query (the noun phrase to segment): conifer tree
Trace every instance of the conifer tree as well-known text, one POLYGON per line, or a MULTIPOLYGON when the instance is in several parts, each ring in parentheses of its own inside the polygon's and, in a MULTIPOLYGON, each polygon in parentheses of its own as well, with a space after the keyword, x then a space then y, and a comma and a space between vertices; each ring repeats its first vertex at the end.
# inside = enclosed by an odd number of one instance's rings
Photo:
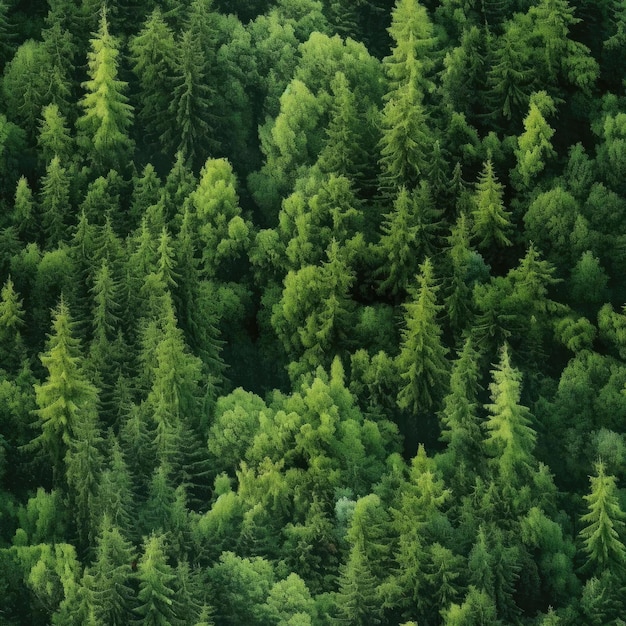
POLYGON ((391 55, 384 59, 384 67, 388 78, 392 93, 398 88, 414 82, 417 89, 423 96, 435 87, 429 76, 434 65, 432 52, 436 42, 433 26, 425 7, 417 0, 397 0, 392 13, 392 20, 388 31, 394 43, 391 55))
POLYGON ((405 327, 402 332, 401 348, 396 363, 403 383, 397 398, 399 407, 422 416, 435 407, 445 391, 448 381, 448 365, 446 359, 447 350, 441 340, 441 329, 437 321, 437 316, 442 307, 436 303, 438 288, 435 282, 433 269, 431 261, 428 257, 420 266, 420 272, 417 277, 418 284, 411 301, 403 305, 405 310, 405 327))
POLYGON ((146 214, 148 207, 157 204, 161 197, 161 182, 152 164, 148 163, 143 169, 141 177, 135 177, 133 180, 133 189, 130 208, 131 225, 135 227, 139 225, 146 214))
POLYGON ((529 188, 533 180, 545 167, 545 159, 556 156, 550 141, 555 131, 548 125, 545 119, 546 115, 555 113, 554 101, 544 92, 537 92, 531 96, 528 114, 524 120, 524 132, 518 139, 518 150, 516 150, 517 164, 516 171, 520 178, 523 188, 529 188))
POLYGON ((505 343, 501 350, 500 359, 496 369, 492 370, 493 382, 489 385, 492 403, 484 405, 490 414, 485 425, 488 435, 484 443, 492 458, 501 484, 515 488, 523 485, 530 477, 535 465, 533 454, 536 436, 531 424, 531 414, 527 407, 520 404, 522 374, 511 365, 508 347, 505 343))
POLYGON ((117 437, 110 433, 108 439, 110 450, 107 468, 102 471, 98 487, 96 511, 96 517, 102 521, 106 517, 112 525, 131 538, 130 531, 136 529, 135 520, 135 509, 132 477, 129 471, 122 448, 117 437))
POLYGON ((43 226, 46 237, 47 248, 54 248, 58 243, 67 239, 67 219, 70 211, 69 200, 70 183, 67 171, 61 164, 59 157, 55 156, 47 167, 46 174, 42 181, 41 197, 40 202, 41 206, 43 226))
POLYGON ((421 176, 426 174, 428 154, 430 149, 431 139, 427 123, 427 117, 421 95, 416 86, 416 76, 411 76, 406 83, 399 87, 385 104, 381 117, 382 134, 380 142, 381 190, 386 191, 398 189, 403 185, 412 188, 416 186, 421 176))
POLYGON ((585 567, 592 570, 599 575, 606 571, 621 575, 626 569, 626 548, 624 543, 626 526, 626 514, 621 510, 616 491, 616 478, 605 472, 605 464, 600 461, 595 464, 596 475, 590 477, 591 491, 584 498, 588 504, 588 512, 580 518, 585 525, 579 533, 587 559, 585 567))
POLYGON ((326 130, 327 141, 318 158, 318 165, 323 172, 340 174, 347 177, 356 183, 362 173, 367 158, 358 125, 359 115, 357 108, 356 96, 350 88, 347 78, 343 72, 337 72, 331 82, 331 89, 333 98, 330 113, 330 120, 326 130))
POLYGON ((93 608, 97 623, 121 626, 129 623, 135 601, 132 585, 133 574, 131 568, 133 560, 133 549, 131 544, 122 534, 119 529, 106 515, 102 520, 95 551, 95 560, 90 570, 93 581, 93 608))
POLYGON ((26 354, 21 334, 25 326, 25 315, 22 301, 16 291, 10 275, 1 290, 0 297, 0 368, 10 372, 16 372, 26 354))
POLYGON ((52 332, 49 336, 47 349, 41 356, 41 361, 47 372, 46 380, 41 384, 35 385, 35 391, 38 408, 37 412, 41 433, 31 442, 34 446, 43 448, 46 453, 50 455, 54 477, 57 482, 61 480, 65 455, 72 442, 78 439, 82 423, 90 423, 96 418, 97 390, 83 375, 79 341, 75 339, 74 327, 67 304, 62 297, 60 303, 53 313, 52 332))
POLYGON ((33 241, 37 232, 37 221, 35 211, 35 204, 32 191, 25 176, 21 176, 18 181, 15 193, 12 217, 12 221, 22 241, 33 241))
POLYGON ((161 10, 157 6, 146 20, 140 32, 132 38, 129 45, 133 64, 133 70, 139 81, 140 89, 139 96, 138 119, 146 130, 147 143, 157 143, 158 138, 171 122, 171 115, 168 110, 173 86, 173 74, 176 63, 176 45, 172 31, 164 19, 161 10))
POLYGON ((337 623, 346 624, 352 624, 356 626, 363 626, 380 623, 379 614, 379 603, 376 592, 376 581, 371 572, 361 544, 357 542, 351 549, 346 565, 340 568, 339 589, 336 599, 338 615, 337 623))
POLYGON ((0 0, 0 71, 2 71, 6 62, 11 58, 12 52, 11 40, 15 37, 12 31, 12 27, 8 19, 9 3, 7 0, 0 0))
POLYGON ((176 578, 173 568, 168 564, 165 550, 166 546, 165 534, 152 534, 144 540, 143 553, 138 563, 138 575, 139 585, 138 599, 139 605, 136 610, 139 617, 137 623, 143 626, 176 626, 183 622, 177 617, 178 609, 174 582, 176 578))
POLYGON ((478 396, 480 389, 479 355, 474 346, 471 338, 467 338, 453 365, 450 380, 450 390, 444 399, 443 408, 440 414, 441 428, 441 440, 448 444, 448 451, 452 458, 450 464, 457 479, 467 485, 472 482, 472 476, 482 472, 481 464, 484 455, 483 436, 477 412, 478 396))
POLYGON ((91 49, 88 55, 88 72, 90 80, 82 84, 86 92, 80 103, 85 113, 77 121, 78 141, 97 171, 104 172, 112 168, 124 169, 131 155, 134 146, 128 134, 133 120, 133 111, 125 94, 127 83, 119 79, 118 62, 119 52, 118 43, 109 32, 106 8, 102 8, 98 32, 91 41, 91 49))
POLYGON ((498 180, 493 168, 492 162, 489 158, 485 163, 476 186, 474 197, 474 209, 472 214, 473 222, 472 231, 473 235, 478 241, 479 248, 489 250, 495 247, 511 246, 510 236, 512 229, 512 225, 510 221, 510 214, 505 208, 503 202, 503 186, 498 180))
POLYGON ((50 162, 57 155, 63 163, 68 161, 72 155, 72 140, 64 117, 56 104, 48 104, 42 111, 38 143, 40 148, 42 160, 46 163, 50 162))
POLYGON ((69 499, 73 513, 73 520, 76 525, 78 540, 78 545, 85 549, 92 545, 97 533, 99 520, 95 519, 97 490, 103 463, 101 450, 103 442, 97 421, 97 414, 95 410, 76 421, 72 438, 69 443, 65 458, 65 477, 68 485, 69 499))
POLYGON ((190 28, 183 33, 178 43, 173 78, 173 88, 170 99, 169 112, 171 121, 169 127, 163 131, 161 138, 171 153, 181 152, 184 158, 196 171, 211 153, 215 152, 217 144, 213 136, 213 120, 210 110, 209 103, 214 87, 207 83, 204 70, 205 66, 202 49, 202 45, 197 32, 190 28))

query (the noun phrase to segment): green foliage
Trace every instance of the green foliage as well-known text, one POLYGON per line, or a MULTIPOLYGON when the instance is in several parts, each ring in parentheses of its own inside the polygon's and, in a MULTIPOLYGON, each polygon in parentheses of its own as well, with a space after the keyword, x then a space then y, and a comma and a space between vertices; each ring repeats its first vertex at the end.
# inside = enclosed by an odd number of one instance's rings
POLYGON ((588 512, 580 518, 585 525, 579 532, 587 558, 586 567, 599 574, 606 570, 617 573, 622 572, 626 564, 626 549, 622 540, 624 533, 626 515, 621 510, 616 493, 615 477, 605 473, 604 465, 601 461, 596 464, 596 474, 590 477, 591 491, 584 498, 588 504, 588 512))
POLYGON ((401 350, 396 362, 403 382, 398 395, 398 406, 418 415, 424 415, 437 406, 448 383, 448 365, 445 357, 447 350, 441 341, 441 330, 436 318, 441 306, 437 304, 437 294, 438 288, 435 282, 431 260, 427 258, 420 266, 420 273, 417 277, 419 286, 411 302, 405 303, 405 328, 402 333, 401 350))
POLYGON ((78 142, 97 171, 105 171, 112 168, 125 166, 132 153, 133 144, 127 133, 133 121, 133 109, 129 104, 125 91, 128 84, 118 78, 119 52, 118 43, 109 32, 106 9, 102 9, 98 32, 91 42, 91 49, 88 55, 88 68, 89 80, 82 84, 86 92, 81 101, 81 105, 84 113, 77 121, 77 127, 79 131, 78 142))

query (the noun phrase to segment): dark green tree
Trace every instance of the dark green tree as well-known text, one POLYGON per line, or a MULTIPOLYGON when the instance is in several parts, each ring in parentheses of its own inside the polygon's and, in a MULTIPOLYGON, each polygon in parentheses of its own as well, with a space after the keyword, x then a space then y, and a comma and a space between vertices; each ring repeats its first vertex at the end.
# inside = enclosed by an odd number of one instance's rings
POLYGON ((61 242, 67 240, 68 230, 67 222, 70 212, 70 182, 68 172, 61 164, 59 157, 55 156, 48 165, 41 186, 40 205, 41 209, 43 226, 46 237, 46 247, 53 248, 61 242))

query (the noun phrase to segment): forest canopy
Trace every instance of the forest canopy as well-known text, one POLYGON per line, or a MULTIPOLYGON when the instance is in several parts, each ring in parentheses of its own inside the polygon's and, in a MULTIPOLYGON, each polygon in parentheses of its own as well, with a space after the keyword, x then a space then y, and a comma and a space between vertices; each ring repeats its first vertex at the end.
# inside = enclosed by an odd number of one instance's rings
POLYGON ((626 603, 626 5, 622 0, 119 0, 0 0, 0 625, 388 626, 623 625, 626 603))

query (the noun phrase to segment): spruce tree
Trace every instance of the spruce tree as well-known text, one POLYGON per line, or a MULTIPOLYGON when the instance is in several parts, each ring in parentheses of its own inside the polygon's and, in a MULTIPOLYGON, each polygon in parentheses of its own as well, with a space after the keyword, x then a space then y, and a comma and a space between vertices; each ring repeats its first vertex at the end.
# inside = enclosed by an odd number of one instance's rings
POLYGON ((420 272, 417 277, 418 286, 409 302, 403 305, 405 310, 405 327, 402 332, 402 342, 396 362, 403 383, 397 397, 398 406, 419 415, 423 415, 437 406, 448 384, 448 364, 446 359, 447 349, 443 344, 441 338, 442 331, 437 320, 437 316, 442 307, 437 304, 438 287, 435 282, 433 267, 428 257, 420 266, 420 272))
POLYGON ((536 438, 536 434, 532 426, 532 417, 528 408, 521 404, 521 372, 511 365, 508 347, 505 343, 501 350, 499 363, 492 373, 493 381, 489 386, 492 402, 484 406, 490 412, 485 425, 488 435, 484 444, 492 459, 501 486, 517 488, 522 487, 530 478, 536 464, 533 454, 536 438))
POLYGON ((626 569, 626 548, 624 542, 626 535, 626 515, 621 509, 617 495, 616 478, 605 471, 605 464, 600 461, 595 464, 596 475, 590 477, 591 490, 584 498, 588 504, 588 511, 580 520, 586 525, 579 531, 579 536, 583 543, 583 548, 587 556, 585 568, 593 570, 598 576, 607 570, 614 574, 622 574, 626 569))
POLYGON ((503 247, 512 245, 509 237, 512 230, 512 225, 510 219, 510 214, 505 208, 503 203, 504 187, 498 180, 493 168, 492 162, 489 158, 485 163, 476 186, 474 197, 474 209, 472 215, 473 221, 472 232, 474 237, 478 242, 478 248, 491 251, 495 247, 503 247))
POLYGON ((173 74, 176 63, 176 45, 173 33, 167 24, 158 6, 146 20, 140 32, 130 40, 129 46, 133 65, 133 71, 139 80, 140 90, 138 96, 138 119, 146 130, 145 142, 149 144, 158 144, 158 138, 172 121, 171 114, 168 110, 173 86, 173 74))
POLYGON ((57 155, 63 162, 67 162, 72 155, 72 139, 69 132, 65 118, 61 113, 59 107, 55 104, 50 104, 43 108, 38 139, 38 144, 40 148, 40 154, 44 162, 48 163, 57 155))
POLYGON ((213 119, 209 104, 213 87, 207 84, 204 68, 204 62, 201 42, 198 33, 189 28, 182 35, 177 45, 175 64, 173 78, 173 88, 170 99, 169 112, 171 121, 169 127, 165 129, 161 137, 171 154, 181 152, 185 160, 195 169, 199 169, 209 155, 215 152, 217 144, 214 138, 213 119))
POLYGON ((38 408, 37 412, 41 432, 31 444, 42 449, 50 455, 55 481, 60 481, 63 474, 63 461, 70 446, 80 435, 82 422, 91 423, 96 414, 97 398, 97 390, 84 376, 79 342, 75 337, 74 325, 68 307, 63 298, 53 313, 52 333, 50 334, 46 351, 40 357, 42 364, 47 371, 45 382, 34 386, 38 408))
POLYGON ((86 92, 80 102, 84 113, 77 121, 78 141, 88 159, 92 161, 96 171, 103 173, 112 168, 124 169, 132 155, 133 145, 128 133, 133 121, 133 111, 125 94, 127 83, 119 79, 118 61, 119 53, 118 43, 109 31, 106 8, 102 8, 98 32, 91 41, 91 49, 88 54, 88 70, 89 80, 82 84, 86 92))
POLYGON ((134 575, 131 568, 134 558, 132 545, 122 534, 119 529, 106 515, 102 520, 95 551, 95 560, 89 571, 93 579, 93 608, 97 623, 115 626, 122 626, 130 623, 133 609, 135 602, 133 584, 134 575))
POLYGON ((178 617, 178 610, 175 588, 175 576, 173 568, 168 564, 166 554, 166 542, 165 535, 159 534, 152 534, 145 539, 143 546, 143 553, 138 563, 138 574, 139 586, 138 599, 139 605, 136 610, 139 617, 137 623, 143 626, 176 626, 183 623, 178 617))
POLYGON ((67 171, 61 164, 59 157, 55 156, 47 167, 46 174, 42 181, 40 202, 43 226, 46 237, 47 248, 54 248, 61 242, 67 240, 68 220, 70 209, 70 181, 67 171))

